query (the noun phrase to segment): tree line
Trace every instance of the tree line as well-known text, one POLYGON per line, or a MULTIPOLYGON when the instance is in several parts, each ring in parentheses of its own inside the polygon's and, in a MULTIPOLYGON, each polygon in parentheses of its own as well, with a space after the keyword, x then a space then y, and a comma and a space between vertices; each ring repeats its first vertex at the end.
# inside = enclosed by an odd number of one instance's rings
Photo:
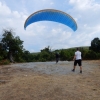
MULTIPOLYGON (((24 48, 23 43, 24 41, 21 40, 19 36, 15 36, 15 34, 12 29, 8 30, 4 29, 1 36, 0 37, 0 60, 1 64, 4 63, 2 64, 6 63, 5 64, 9 62, 37 62, 54 61, 55 59, 55 53, 58 52, 59 52, 61 62, 62 61, 71 61, 73 58, 75 50, 76 52, 76 47, 74 48, 64 49, 56 50, 52 51, 50 47, 51 46, 46 47, 39 52, 37 53, 31 53, 27 50, 24 48)), ((85 47, 79 47, 79 48, 82 53, 82 59, 85 60, 95 60, 100 59, 100 39, 98 37, 94 38, 91 42, 91 46, 85 47)))

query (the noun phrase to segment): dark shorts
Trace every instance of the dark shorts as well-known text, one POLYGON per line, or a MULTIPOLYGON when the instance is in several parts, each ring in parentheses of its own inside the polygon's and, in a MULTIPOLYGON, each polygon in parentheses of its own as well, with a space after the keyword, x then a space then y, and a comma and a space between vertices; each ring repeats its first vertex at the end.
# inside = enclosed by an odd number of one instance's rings
POLYGON ((82 66, 82 60, 80 58, 79 60, 75 60, 74 62, 74 66, 76 66, 78 64, 80 66, 82 66))

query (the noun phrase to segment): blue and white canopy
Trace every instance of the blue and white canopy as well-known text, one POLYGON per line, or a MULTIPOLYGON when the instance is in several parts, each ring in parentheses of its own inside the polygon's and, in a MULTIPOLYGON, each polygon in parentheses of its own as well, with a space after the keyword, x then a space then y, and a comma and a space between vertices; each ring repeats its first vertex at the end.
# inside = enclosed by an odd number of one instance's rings
POLYGON ((58 10, 52 9, 43 9, 45 10, 40 10, 30 15, 26 20, 24 25, 24 29, 26 29, 27 26, 35 22, 42 21, 51 21, 58 22, 64 24, 68 26, 74 31, 78 30, 77 29, 77 25, 74 19, 68 14, 64 12, 58 10))

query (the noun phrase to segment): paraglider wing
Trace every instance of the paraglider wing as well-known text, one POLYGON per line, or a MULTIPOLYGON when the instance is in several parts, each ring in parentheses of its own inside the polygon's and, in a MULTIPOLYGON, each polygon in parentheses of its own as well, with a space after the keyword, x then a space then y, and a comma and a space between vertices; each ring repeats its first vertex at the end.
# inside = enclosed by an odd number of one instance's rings
POLYGON ((35 22, 40 21, 51 21, 58 22, 64 24, 68 26, 73 30, 76 31, 77 29, 77 25, 74 19, 68 14, 64 12, 58 10, 50 9, 43 9, 45 10, 40 10, 30 15, 26 20, 24 25, 24 29, 26 29, 27 26, 35 22))

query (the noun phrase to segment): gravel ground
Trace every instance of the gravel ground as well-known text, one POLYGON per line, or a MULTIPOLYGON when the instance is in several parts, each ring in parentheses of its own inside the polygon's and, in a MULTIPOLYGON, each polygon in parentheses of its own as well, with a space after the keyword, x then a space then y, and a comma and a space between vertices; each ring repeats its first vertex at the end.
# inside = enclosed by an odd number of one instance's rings
POLYGON ((14 64, 3 66, 5 65, 0 66, 0 100, 100 100, 100 60, 95 60, 90 61, 83 61, 83 72, 81 75, 79 72, 79 67, 77 66, 75 72, 71 72, 71 70, 73 66, 73 61, 69 62, 65 61, 64 62, 60 62, 57 64, 54 63, 56 62, 42 62, 26 63, 14 64))
MULTIPOLYGON (((25 63, 13 64, 10 66, 14 67, 12 66, 19 68, 28 68, 35 72, 38 72, 44 74, 52 75, 56 74, 57 75, 61 75, 72 74, 71 70, 73 69, 73 63, 75 62, 71 61, 69 62, 67 61, 58 61, 60 62, 56 64, 55 62, 39 62, 25 63)), ((82 62, 83 71, 83 75, 85 72, 85 74, 89 72, 91 69, 92 68, 94 68, 96 64, 91 62, 85 61, 82 62)), ((78 65, 76 68, 76 69, 75 73, 79 73, 80 69, 78 65)))

